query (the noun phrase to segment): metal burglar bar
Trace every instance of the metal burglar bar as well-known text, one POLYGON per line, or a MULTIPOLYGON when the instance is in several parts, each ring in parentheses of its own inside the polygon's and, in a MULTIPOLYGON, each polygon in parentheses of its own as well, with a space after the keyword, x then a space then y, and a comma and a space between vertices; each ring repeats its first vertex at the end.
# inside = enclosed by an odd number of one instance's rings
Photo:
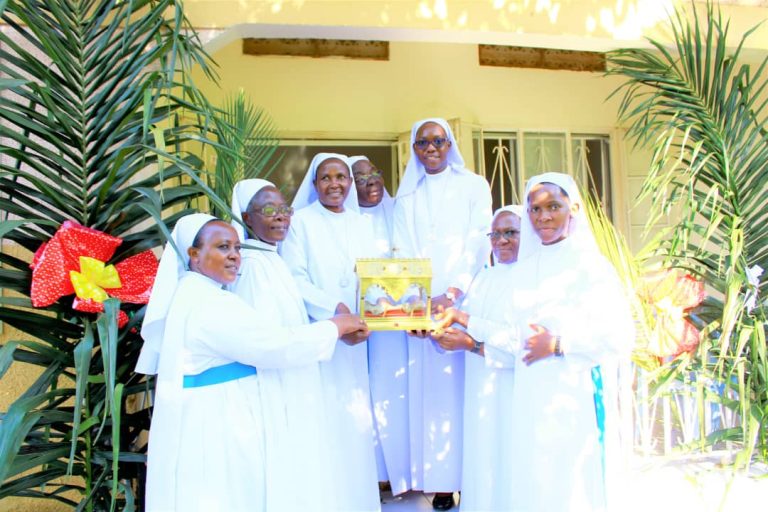
POLYGON ((612 187, 610 177, 610 144, 608 135, 574 134, 567 132, 490 132, 478 131, 473 134, 475 141, 475 166, 479 174, 484 175, 490 184, 495 208, 505 204, 518 203, 522 200, 521 194, 527 179, 542 172, 553 171, 565 172, 574 176, 579 182, 593 190, 610 216, 612 203, 612 187))

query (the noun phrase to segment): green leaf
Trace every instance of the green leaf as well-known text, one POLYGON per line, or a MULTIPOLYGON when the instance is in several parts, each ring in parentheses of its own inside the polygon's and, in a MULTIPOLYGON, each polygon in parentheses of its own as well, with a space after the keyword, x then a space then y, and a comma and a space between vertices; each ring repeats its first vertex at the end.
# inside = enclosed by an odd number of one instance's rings
MULTIPOLYGON (((14 88, 23 85, 27 84, 29 81, 21 79, 16 79, 0 78, 0 90, 14 88)), ((8 0, 0 0, 0 14, 4 7, 4 3, 8 0)))
MULTIPOLYGON (((213 145, 206 122, 212 108, 197 88, 191 72, 193 66, 207 78, 215 76, 211 62, 177 0, 89 0, 81 3, 64 0, 0 0, 7 24, 0 37, 0 90, 12 88, 14 94, 0 96, 0 135, 4 140, 0 170, 0 209, 6 213, 0 236, 32 253, 53 235, 57 226, 70 219, 124 240, 112 259, 117 260, 160 245, 178 217, 189 211, 194 200, 204 195, 201 160, 189 152, 189 143, 213 145)), ((68 472, 84 481, 79 509, 115 507, 120 498, 133 508, 130 486, 122 483, 134 474, 132 455, 114 451, 134 444, 140 417, 122 417, 125 401, 142 384, 132 371, 142 343, 137 331, 117 331, 115 320, 119 311, 117 301, 107 301, 103 315, 73 311, 71 294, 44 308, 31 308, 28 261, 0 253, 0 286, 15 293, 0 300, 0 319, 29 337, 0 347, 0 378, 13 360, 38 365, 42 372, 12 405, 0 426, 0 496, 24 495, 73 503, 50 489, 73 489, 54 480, 68 472), (25 466, 32 473, 22 476, 11 474, 25 466), (97 344, 90 327, 95 320, 99 338, 97 344), (132 439, 120 439, 121 424, 132 439)), ((124 310, 139 317, 128 325, 136 328, 142 307, 128 304, 124 310)))
POLYGON ((8 411, 2 418, 0 426, 0 482, 5 482, 17 454, 25 439, 27 434, 42 414, 32 409, 41 401, 39 396, 33 396, 29 398, 18 400, 12 404, 8 411))
POLYGON ((15 229, 20 226, 28 224, 34 224, 54 226, 59 226, 56 222, 44 219, 28 219, 24 220, 5 220, 0 222, 0 238, 3 238, 9 232, 15 229))
POLYGON ((13 357, 19 342, 13 341, 9 341, 4 345, 0 347, 0 381, 5 374, 13 361, 13 357))
POLYGON ((89 374, 90 363, 94 345, 94 341, 91 323, 87 322, 85 325, 85 332, 83 337, 74 349, 75 379, 75 397, 73 409, 73 418, 72 429, 76 434, 72 436, 67 469, 67 475, 71 474, 76 452, 77 445, 79 438, 77 434, 80 432, 80 423, 82 415, 82 407, 89 374))
POLYGON ((121 422, 121 408, 124 384, 120 383, 115 386, 114 396, 111 413, 112 419, 112 453, 113 457, 112 464, 112 493, 113 497, 111 510, 114 510, 115 502, 115 498, 118 493, 119 462, 121 422))
MULTIPOLYGON (((755 340, 765 335, 765 309, 757 307, 755 318, 762 327, 756 330, 746 306, 747 268, 755 264, 768 269, 768 154, 765 92, 768 88, 764 74, 768 61, 764 57, 756 68, 744 63, 740 53, 756 27, 740 35, 735 49, 729 40, 729 23, 713 3, 707 2, 704 13, 695 3, 677 8, 670 22, 674 50, 667 49, 664 42, 651 40, 652 50, 632 48, 609 53, 609 73, 624 80, 611 96, 621 95, 619 115, 636 147, 649 147, 653 152, 652 162, 640 196, 651 201, 647 230, 672 220, 664 236, 652 241, 648 252, 660 255, 665 265, 684 269, 704 279, 710 296, 697 311, 703 341, 694 357, 671 363, 653 379, 660 393, 680 376, 695 373, 698 379, 724 383, 729 396, 716 397, 701 387, 698 408, 708 407, 707 400, 715 400, 731 410, 734 421, 720 430, 732 440, 743 442, 743 456, 737 464, 747 464, 753 455, 768 460, 768 409, 766 348, 755 340)), ((705 449, 723 438, 712 435, 683 449, 705 449)))

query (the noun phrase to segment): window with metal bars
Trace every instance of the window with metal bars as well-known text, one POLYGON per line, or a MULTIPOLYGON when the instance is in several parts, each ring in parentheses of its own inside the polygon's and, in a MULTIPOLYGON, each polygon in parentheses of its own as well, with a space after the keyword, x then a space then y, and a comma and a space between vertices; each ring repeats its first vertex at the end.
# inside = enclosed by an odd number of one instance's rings
POLYGON ((490 132, 478 131, 474 132, 475 164, 477 172, 485 176, 491 186, 495 209, 506 204, 520 203, 526 180, 530 177, 548 171, 565 172, 575 177, 582 187, 587 187, 599 200, 610 217, 612 206, 611 195, 610 136, 599 134, 581 134, 566 132, 540 132, 519 130, 514 132, 490 132))

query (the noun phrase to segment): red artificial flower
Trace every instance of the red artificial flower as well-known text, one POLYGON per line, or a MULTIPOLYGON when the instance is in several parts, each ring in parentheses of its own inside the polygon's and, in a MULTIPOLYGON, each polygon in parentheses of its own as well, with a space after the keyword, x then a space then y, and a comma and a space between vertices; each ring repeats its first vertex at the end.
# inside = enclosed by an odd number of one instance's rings
POLYGON ((699 330, 686 318, 687 312, 701 303, 705 297, 704 283, 687 274, 683 274, 674 268, 645 276, 639 293, 652 309, 653 321, 651 338, 648 343, 648 350, 653 354, 659 357, 675 357, 685 352, 691 352, 697 347, 700 340, 699 330))
MULTIPOLYGON (((97 230, 85 227, 73 221, 65 221, 52 238, 38 249, 30 265, 32 269, 31 300, 34 307, 44 307, 53 303, 63 296, 75 294, 72 308, 81 312, 103 312, 103 301, 110 297, 118 298, 122 302, 144 304, 148 302, 158 265, 157 259, 150 250, 130 257, 114 265, 105 265, 123 240, 97 230)), ((127 314, 121 310, 118 321, 119 328, 128 322, 127 314)))

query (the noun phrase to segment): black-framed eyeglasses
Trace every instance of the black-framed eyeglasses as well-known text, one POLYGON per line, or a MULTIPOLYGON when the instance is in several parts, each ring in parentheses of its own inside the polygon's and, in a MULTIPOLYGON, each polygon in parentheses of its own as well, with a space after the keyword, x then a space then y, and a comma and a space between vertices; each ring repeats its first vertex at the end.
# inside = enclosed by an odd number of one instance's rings
POLYGON ((432 139, 418 139, 414 141, 413 145, 417 148, 422 150, 427 148, 431 144, 437 149, 441 149, 445 145, 449 143, 448 138, 442 137, 436 137, 432 139))
POLYGON ((520 230, 506 230, 502 232, 496 231, 485 234, 494 242, 499 241, 502 237, 508 241, 519 238, 520 234, 520 230))
POLYGON ((268 204, 260 208, 253 210, 263 216, 268 217, 274 217, 278 215, 288 216, 292 216, 294 212, 294 208, 286 205, 280 206, 272 205, 268 204))
POLYGON ((354 179, 355 183, 361 185, 365 185, 371 180, 377 178, 382 179, 382 172, 377 170, 367 174, 361 174, 355 175, 354 179))

